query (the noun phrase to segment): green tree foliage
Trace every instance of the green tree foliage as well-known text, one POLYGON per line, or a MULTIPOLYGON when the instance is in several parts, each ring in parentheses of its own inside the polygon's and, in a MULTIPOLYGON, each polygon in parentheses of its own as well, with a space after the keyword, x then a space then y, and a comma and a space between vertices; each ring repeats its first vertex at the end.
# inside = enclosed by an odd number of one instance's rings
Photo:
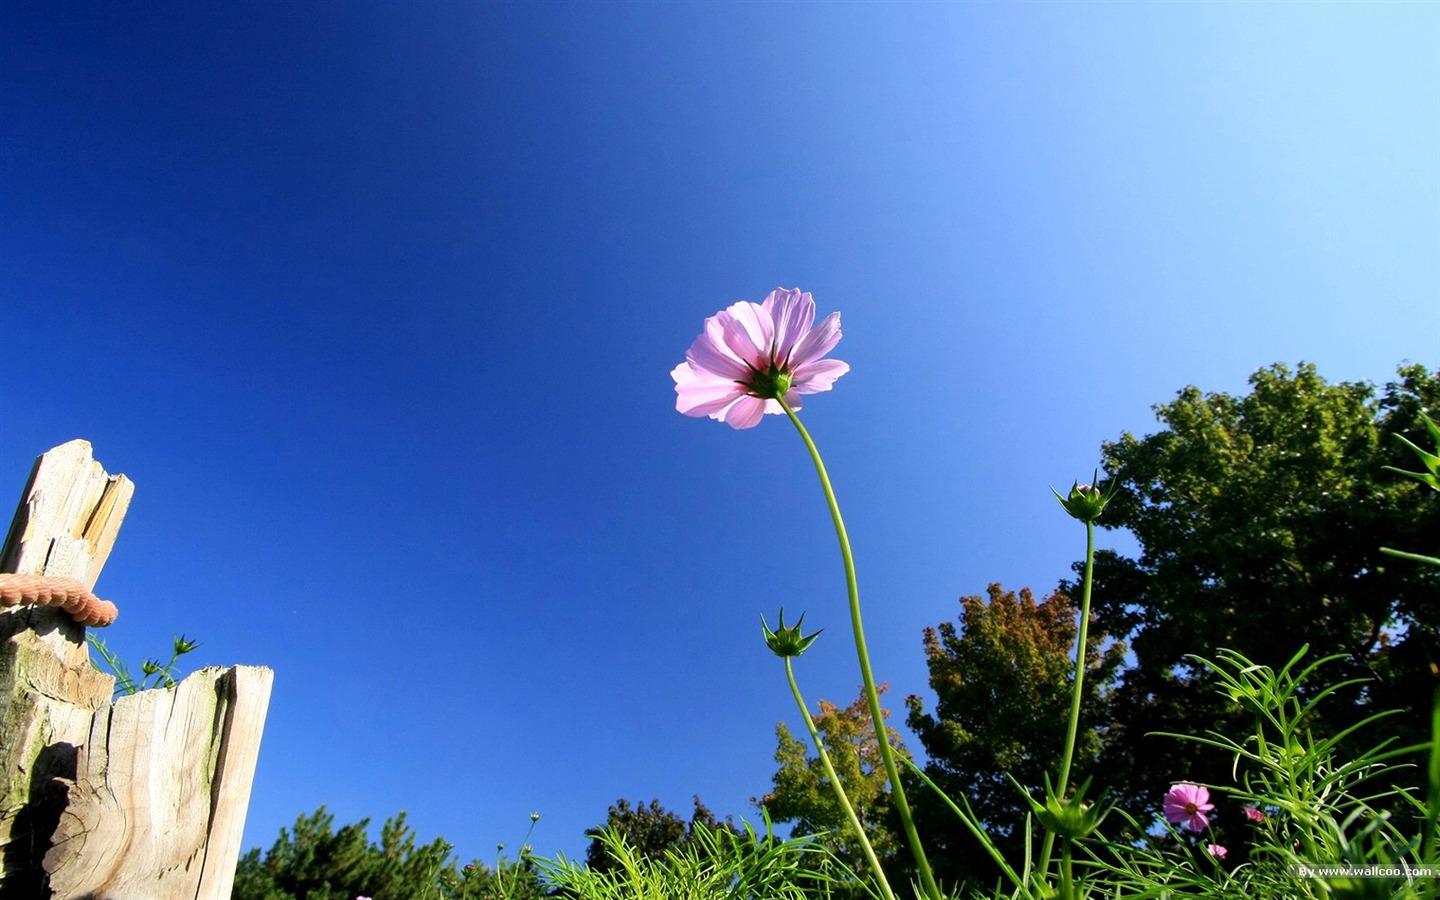
POLYGON ((623 840, 636 857, 652 860, 662 860, 668 852, 685 848, 695 840, 694 833, 697 826, 731 828, 730 824, 721 825, 711 811, 697 797, 693 798, 694 810, 689 822, 679 815, 662 807, 657 800, 633 805, 623 798, 609 808, 606 821, 585 833, 592 840, 587 850, 587 867, 598 873, 608 873, 616 867, 617 861, 612 851, 613 842, 602 839, 607 832, 623 840))
MULTIPOLYGON (((1054 780, 1065 738, 1071 700, 1078 613, 1067 594, 1057 592, 1037 603, 1028 587, 1017 594, 992 583, 987 597, 963 596, 960 623, 946 622, 925 631, 924 642, 931 687, 938 699, 933 713, 926 712, 919 696, 907 697, 908 725, 917 734, 930 758, 925 773, 952 798, 964 798, 1010 858, 1020 858, 1027 804, 1005 776, 1007 772, 1041 799, 1046 772, 1054 780)), ((999 873, 953 814, 926 788, 912 792, 938 878, 953 884, 965 878, 990 882, 999 873)), ((1072 782, 1092 772, 1100 750, 1106 694, 1124 660, 1124 646, 1113 643, 1103 651, 1104 633, 1092 627, 1086 657, 1087 668, 1072 782)))
POLYGON ((231 900, 352 900, 359 895, 379 900, 531 900, 545 895, 535 868, 526 857, 519 862, 500 859, 495 870, 476 861, 457 871, 449 844, 440 838, 418 847, 415 832, 406 825, 404 812, 384 823, 379 845, 371 844, 367 835, 368 819, 334 830, 334 817, 322 807, 312 815, 298 816, 293 833, 285 829, 265 856, 256 847, 239 859, 231 900))
MULTIPOLYGON (((890 794, 867 703, 863 695, 843 709, 825 700, 819 701, 819 712, 813 720, 836 772, 883 866, 906 847, 892 817, 890 794)), ((777 724, 776 771, 773 791, 755 801, 774 822, 792 822, 794 835, 818 835, 822 844, 859 874, 869 869, 859 843, 850 827, 818 758, 807 741, 796 739, 783 722, 777 724)), ((897 754, 910 756, 898 734, 887 726, 888 737, 897 754)), ((881 684, 877 689, 882 696, 889 686, 881 684)))
POLYGON ((1096 561, 1094 604, 1097 620, 1108 632, 1128 640, 1136 658, 1116 692, 1101 779, 1135 811, 1155 803, 1168 784, 1181 779, 1225 784, 1231 764, 1224 754, 1148 733, 1243 732, 1251 723, 1235 705, 1219 697, 1188 653, 1212 657, 1224 647, 1277 670, 1306 643, 1314 656, 1345 654, 1333 676, 1371 680, 1348 694, 1351 704, 1330 704, 1331 715, 1310 723, 1317 733, 1332 733, 1376 711, 1393 708, 1410 711, 1377 726, 1406 744, 1421 740, 1440 656, 1440 578, 1434 570, 1381 555, 1379 547, 1432 547, 1440 530, 1440 505, 1415 482, 1382 470, 1413 462, 1396 433, 1420 443, 1427 435, 1419 411, 1440 408, 1440 380, 1416 364, 1399 368, 1399 380, 1378 391, 1367 383, 1326 383, 1308 363, 1292 370, 1279 364, 1253 374, 1250 394, 1240 397, 1188 388, 1154 410, 1166 429, 1139 439, 1128 433, 1103 447, 1104 468, 1122 486, 1099 525, 1131 530, 1142 548, 1135 560, 1102 550, 1096 561))

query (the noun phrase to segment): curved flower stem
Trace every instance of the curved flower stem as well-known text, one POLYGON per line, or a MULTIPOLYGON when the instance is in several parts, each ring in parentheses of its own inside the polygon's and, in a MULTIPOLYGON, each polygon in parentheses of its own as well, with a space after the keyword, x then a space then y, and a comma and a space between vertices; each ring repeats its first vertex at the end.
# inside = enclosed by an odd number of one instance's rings
MULTIPOLYGON (((1086 521, 1087 546, 1082 581, 1082 594, 1075 671, 1072 689, 1072 701, 1065 744, 1056 786, 1056 797, 1064 800, 1077 737, 1087 653, 1089 617, 1093 577, 1094 541, 1094 521, 1086 521)), ((1052 832, 1047 834, 1042 847, 1038 870, 1043 875, 1047 870, 1056 835, 1052 832)))
POLYGON ((925 895, 933 900, 941 900, 942 896, 935 881, 920 841, 901 782, 893 749, 890 745, 864 635, 853 556, 845 527, 826 468, 816 446, 804 426, 782 396, 776 399, 796 428, 808 449, 819 476, 836 531, 845 571, 852 628, 866 697, 875 729, 877 742, 891 787, 893 803, 899 815, 918 869, 925 895))
POLYGON ((896 900, 893 892, 860 820, 844 791, 843 786, 834 768, 794 677, 791 656, 784 659, 786 673, 792 693, 801 712, 808 732, 819 755, 820 762, 842 808, 860 840, 863 852, 874 872, 887 900, 896 900))

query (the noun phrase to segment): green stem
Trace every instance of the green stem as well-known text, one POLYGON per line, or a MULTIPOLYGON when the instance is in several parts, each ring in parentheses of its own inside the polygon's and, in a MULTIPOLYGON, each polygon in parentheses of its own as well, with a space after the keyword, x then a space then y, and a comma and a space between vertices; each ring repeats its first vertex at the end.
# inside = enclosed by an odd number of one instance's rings
MULTIPOLYGON (((1077 738, 1087 654, 1089 618, 1093 577, 1094 543, 1094 522, 1086 521, 1087 546, 1082 581, 1082 592, 1077 649, 1070 711, 1066 739, 1056 786, 1056 798, 1064 801, 1077 738)), ((1048 832, 1043 844, 1039 864, 1039 873, 1047 872, 1055 837, 1054 832, 1048 832)))
POLYGON ((791 657, 784 657, 786 674, 792 693, 801 712, 812 741, 817 750, 822 766, 839 802, 861 843, 863 853, 875 873, 886 898, 896 900, 883 870, 858 816, 844 791, 843 786, 834 768, 794 677, 791 657))
POLYGON ((1085 674, 1093 574, 1094 544, 1094 522, 1086 522, 1087 545, 1082 584, 1082 593, 1076 663, 1067 736, 1058 779, 1057 790, 1061 799, 1064 797, 1072 763, 1074 750, 1077 738, 1085 674))
POLYGON ((926 895, 933 900, 943 900, 935 881, 919 838, 901 782, 892 747, 889 742, 882 709, 871 666, 862 624, 857 582, 852 552, 843 520, 828 474, 816 445, 799 419, 781 396, 778 402, 803 439, 818 473, 836 531, 845 571, 852 628, 866 697, 875 729, 878 744, 891 788, 893 802, 902 822, 926 895))
POLYGON ((1436 689, 1432 704, 1430 755, 1427 770, 1428 791, 1427 815, 1423 824, 1421 848, 1422 857, 1419 861, 1422 865, 1431 866, 1440 865, 1440 846, 1437 846, 1437 836, 1440 832, 1436 823, 1440 820, 1440 689, 1436 689))
POLYGON ((1060 900, 1074 900, 1074 888, 1071 841, 1067 838, 1063 841, 1062 850, 1059 895, 1060 900))

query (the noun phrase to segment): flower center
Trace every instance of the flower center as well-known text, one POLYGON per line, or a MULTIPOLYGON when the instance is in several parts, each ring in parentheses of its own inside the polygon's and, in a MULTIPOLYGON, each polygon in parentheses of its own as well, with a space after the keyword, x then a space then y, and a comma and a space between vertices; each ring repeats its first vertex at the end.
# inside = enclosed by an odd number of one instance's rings
POLYGON ((783 397, 790 389, 792 382, 792 374, 777 366, 772 366, 766 370, 762 371, 752 369, 751 376, 745 385, 753 395, 765 399, 777 399, 783 397))
POLYGON ((1185 807, 1185 810, 1188 815, 1193 815, 1197 813, 1198 809, 1197 804, 1193 802, 1188 802, 1185 807))

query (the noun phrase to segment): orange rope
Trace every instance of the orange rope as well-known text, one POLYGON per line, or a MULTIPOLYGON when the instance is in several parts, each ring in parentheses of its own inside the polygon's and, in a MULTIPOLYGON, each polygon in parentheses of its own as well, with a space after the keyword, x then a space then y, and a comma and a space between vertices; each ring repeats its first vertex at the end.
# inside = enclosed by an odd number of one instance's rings
POLYGON ((97 627, 107 626, 114 622, 119 610, 113 602, 99 599, 78 579, 62 576, 40 576, 9 574, 0 574, 0 606, 11 607, 22 603, 34 605, 58 607, 82 625, 97 627))

